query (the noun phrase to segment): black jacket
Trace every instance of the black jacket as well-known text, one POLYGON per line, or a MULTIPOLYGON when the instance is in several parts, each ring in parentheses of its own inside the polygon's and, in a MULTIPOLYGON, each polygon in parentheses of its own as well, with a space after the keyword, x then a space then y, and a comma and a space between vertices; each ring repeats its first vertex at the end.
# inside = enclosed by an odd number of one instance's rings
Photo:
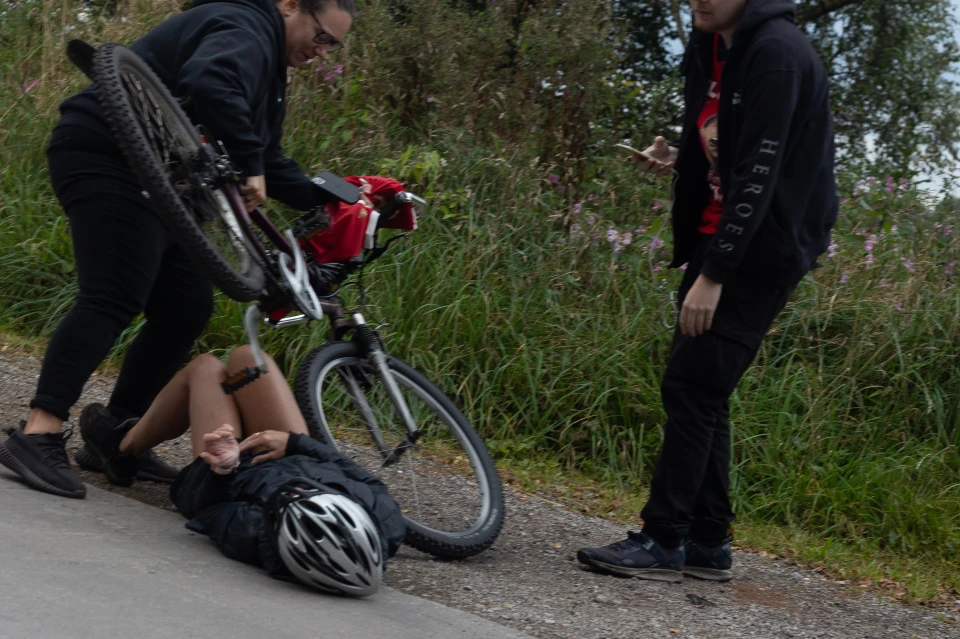
MULTIPOLYGON (((736 272, 737 280, 765 288, 796 284, 815 264, 816 258, 827 249, 839 206, 834 168, 834 141, 826 72, 808 40, 794 24, 796 8, 791 0, 749 0, 724 65, 718 116, 718 169, 725 208, 704 260, 702 274, 721 284, 736 272)), ((689 261, 698 242, 698 225, 709 196, 706 175, 709 165, 701 144, 697 120, 705 102, 713 56, 713 35, 694 30, 682 64, 685 112, 675 176, 673 213, 674 251, 673 268, 689 261)))
POLYGON ((171 488, 171 498, 180 513, 189 519, 187 527, 210 537, 227 557, 262 566, 273 576, 283 576, 288 574, 277 554, 272 536, 264 517, 264 507, 278 488, 291 479, 307 478, 336 488, 363 506, 379 529, 382 541, 390 557, 396 552, 403 540, 406 528, 399 508, 381 481, 328 445, 308 437, 291 433, 285 457, 255 466, 250 463, 250 454, 243 453, 238 471, 230 475, 219 475, 211 471, 208 464, 199 458, 182 470, 171 488))
MULTIPOLYGON (((208 128, 215 137, 224 143, 232 159, 244 175, 266 175, 268 196, 298 209, 307 210, 327 201, 328 197, 315 185, 295 162, 283 155, 281 144, 286 106, 287 63, 285 53, 285 32, 282 17, 272 0, 196 0, 194 8, 168 19, 134 43, 130 48, 145 60, 178 99, 191 120, 208 128)), ((106 140, 106 151, 118 151, 92 86, 62 103, 60 125, 85 127, 96 132, 106 140)))

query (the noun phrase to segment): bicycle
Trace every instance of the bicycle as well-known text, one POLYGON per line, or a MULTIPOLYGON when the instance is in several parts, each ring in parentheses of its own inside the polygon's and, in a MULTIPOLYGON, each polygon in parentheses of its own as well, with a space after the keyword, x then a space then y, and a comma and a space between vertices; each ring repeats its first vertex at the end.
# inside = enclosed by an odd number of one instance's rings
MULTIPOLYGON (((381 478, 401 507, 407 524, 407 544, 442 558, 466 558, 491 547, 504 525, 503 487, 485 444, 459 409, 444 393, 413 367, 389 354, 377 327, 370 326, 361 312, 367 307, 362 271, 406 234, 397 235, 365 251, 353 270, 361 307, 347 310, 336 281, 332 287, 322 279, 322 269, 302 249, 292 229, 281 233, 259 208, 247 213, 239 194, 240 178, 223 146, 193 124, 172 95, 144 61, 126 47, 110 43, 97 48, 77 39, 68 44, 67 57, 94 82, 113 134, 148 198, 171 232, 211 281, 232 299, 248 303, 243 324, 258 364, 224 381, 224 392, 231 393, 254 381, 267 370, 259 343, 258 329, 264 322, 280 328, 326 318, 330 327, 327 342, 314 348, 298 366, 293 389, 312 437, 327 441, 381 478), (299 314, 271 320, 271 313, 293 308, 299 314)), ((384 208, 409 205, 425 208, 424 200, 405 190, 384 208)), ((315 232, 323 228, 323 212, 305 215, 298 224, 315 232)))

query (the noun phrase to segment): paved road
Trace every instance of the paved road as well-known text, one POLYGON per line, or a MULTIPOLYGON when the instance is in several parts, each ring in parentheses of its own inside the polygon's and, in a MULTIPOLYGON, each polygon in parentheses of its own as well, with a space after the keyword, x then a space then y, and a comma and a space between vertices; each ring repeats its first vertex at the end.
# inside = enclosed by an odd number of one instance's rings
POLYGON ((206 538, 185 530, 182 517, 91 486, 86 500, 68 500, 28 490, 6 469, 0 466, 0 591, 0 635, 5 639, 45 639, 134 637, 148 639, 197 637, 205 639, 261 637, 306 639, 319 636, 358 639, 503 639, 529 636, 473 615, 388 588, 363 601, 326 596, 272 579, 258 569, 223 557, 206 538))

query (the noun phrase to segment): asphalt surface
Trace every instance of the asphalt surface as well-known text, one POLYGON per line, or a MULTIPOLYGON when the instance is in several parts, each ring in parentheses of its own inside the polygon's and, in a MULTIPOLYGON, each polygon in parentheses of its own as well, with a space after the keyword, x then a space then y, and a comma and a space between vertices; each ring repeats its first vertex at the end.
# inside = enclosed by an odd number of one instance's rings
POLYGON ((455 639, 521 638, 529 636, 479 617, 385 587, 369 599, 359 600, 327 596, 301 586, 274 580, 257 568, 224 558, 209 540, 186 530, 181 516, 91 486, 86 500, 65 499, 30 490, 4 467, 0 467, 0 588, 4 594, 0 612, 0 638, 46 639, 134 637, 145 639, 201 637, 205 639, 260 637, 304 639, 308 637, 455 639))

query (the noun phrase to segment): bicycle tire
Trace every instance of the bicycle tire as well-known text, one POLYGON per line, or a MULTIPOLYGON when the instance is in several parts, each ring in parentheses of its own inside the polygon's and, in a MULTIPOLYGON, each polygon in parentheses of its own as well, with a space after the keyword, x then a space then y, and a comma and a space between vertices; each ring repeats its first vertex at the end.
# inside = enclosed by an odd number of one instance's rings
POLYGON ((168 178, 166 169, 147 139, 124 83, 124 75, 136 77, 153 97, 151 105, 158 110, 151 114, 165 119, 160 125, 169 127, 178 141, 199 151, 201 142, 197 131, 174 97, 147 64, 132 51, 120 45, 112 43, 100 47, 93 56, 92 72, 99 99, 117 143, 153 207, 164 222, 173 237, 191 257, 198 269, 229 297, 240 302, 248 302, 259 298, 265 284, 265 275, 245 238, 230 239, 236 250, 238 242, 249 254, 247 261, 239 271, 228 261, 223 252, 207 235, 195 213, 189 210, 168 178))
MULTIPOLYGON (((419 550, 443 559, 461 559, 475 555, 489 548, 501 532, 505 515, 503 490, 497 471, 483 441, 452 401, 439 389, 421 374, 400 359, 389 357, 389 365, 400 387, 420 398, 427 398, 428 407, 455 436, 471 450, 464 448, 481 489, 486 485, 485 502, 473 526, 468 531, 444 531, 422 523, 405 512, 404 517, 407 528, 405 543, 419 550)), ((346 366, 362 366, 366 359, 362 356, 359 346, 351 342, 336 342, 317 347, 306 356, 298 368, 294 389, 295 395, 312 437, 330 442, 344 453, 345 440, 334 435, 327 421, 321 398, 324 392, 324 379, 341 361, 346 366)))

